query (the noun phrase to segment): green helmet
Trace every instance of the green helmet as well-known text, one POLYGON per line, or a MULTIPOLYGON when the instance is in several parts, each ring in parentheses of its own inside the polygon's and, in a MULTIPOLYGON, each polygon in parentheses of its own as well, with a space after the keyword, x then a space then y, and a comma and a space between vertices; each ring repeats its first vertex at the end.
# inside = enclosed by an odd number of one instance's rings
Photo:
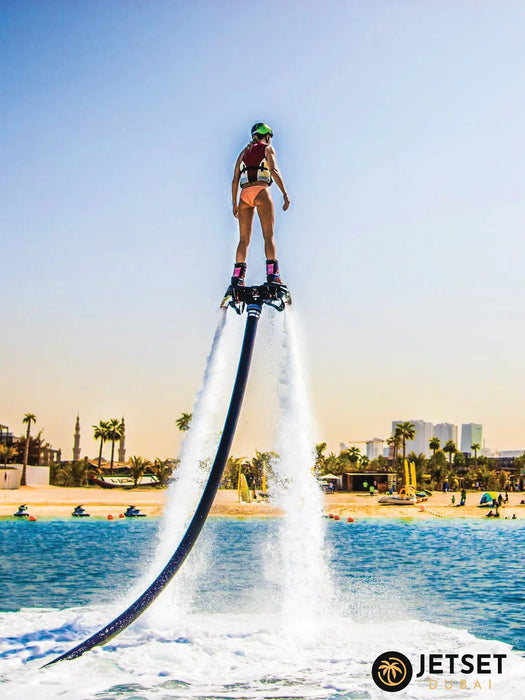
POLYGON ((252 138, 255 134, 264 135, 269 135, 273 138, 273 132, 270 126, 264 123, 257 123, 252 126, 251 132, 252 138))

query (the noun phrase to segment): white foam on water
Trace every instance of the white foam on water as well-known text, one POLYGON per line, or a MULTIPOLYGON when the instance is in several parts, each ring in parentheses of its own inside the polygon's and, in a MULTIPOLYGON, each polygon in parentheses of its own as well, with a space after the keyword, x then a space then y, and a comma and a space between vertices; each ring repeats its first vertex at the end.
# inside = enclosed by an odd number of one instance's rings
POLYGON ((323 516, 323 497, 313 473, 315 462, 315 446, 312 437, 312 417, 304 379, 293 313, 288 309, 274 324, 275 331, 281 338, 280 366, 278 387, 279 401, 279 422, 277 446, 278 457, 273 464, 273 473, 270 483, 271 502, 282 510, 285 516, 280 520, 278 542, 269 543, 267 550, 269 575, 280 585, 282 598, 282 620, 288 631, 302 637, 317 634, 317 618, 332 605, 332 588, 329 575, 323 516))
MULTIPOLYGON (((175 551, 193 516, 207 481, 220 436, 234 377, 242 327, 235 315, 221 311, 210 353, 208 357, 202 385, 194 403, 192 420, 181 447, 179 465, 169 486, 154 557, 149 571, 132 591, 134 595, 153 581, 175 551)), ((196 584, 199 574, 206 565, 212 537, 204 531, 175 578, 147 612, 141 624, 158 624, 171 625, 191 609, 196 584)))
POLYGON ((281 617, 264 614, 187 615, 175 638, 163 630, 133 626, 119 636, 115 642, 76 659, 41 670, 44 654, 54 653, 88 618, 101 617, 104 608, 58 610, 28 610, 0 614, 0 676, 0 697, 4 700, 19 700, 28 696, 44 700, 140 700, 151 700, 183 698, 310 698, 332 700, 336 698, 378 699, 386 697, 374 684, 371 677, 372 663, 379 654, 389 650, 401 650, 417 666, 420 654, 440 653, 459 654, 506 654, 502 676, 454 676, 454 690, 444 688, 444 677, 432 676, 440 682, 437 688, 429 688, 429 677, 416 678, 397 696, 411 700, 493 698, 525 699, 523 683, 525 660, 502 642, 478 639, 465 631, 408 619, 394 622, 357 624, 345 616, 318 616, 319 636, 307 643, 283 633, 281 617), (457 686, 462 678, 467 680, 468 688, 460 691, 457 686), (481 690, 473 687, 476 678, 481 684, 481 690), (488 678, 492 679, 492 690, 488 689, 488 678))
MULTIPOLYGON (((250 603, 233 614, 197 614, 190 605, 199 568, 210 560, 206 545, 188 558, 178 575, 147 614, 106 646, 94 649, 82 657, 41 670, 40 666, 73 646, 82 637, 108 621, 108 605, 58 610, 24 609, 15 613, 0 613, 0 697, 4 700, 19 700, 28 696, 43 700, 162 700, 205 698, 259 699, 288 698, 379 700, 386 695, 373 684, 370 671, 376 656, 388 650, 399 650, 416 664, 420 654, 507 654, 502 676, 491 675, 492 689, 488 689, 488 676, 478 677, 483 689, 473 688, 474 678, 467 677, 468 689, 458 690, 460 677, 457 673, 453 690, 446 688, 441 677, 437 688, 430 688, 428 675, 414 679, 398 696, 410 700, 492 699, 503 697, 525 700, 525 660, 505 643, 478 639, 466 631, 409 619, 357 622, 338 610, 344 607, 334 602, 328 570, 321 494, 312 472, 314 461, 309 405, 302 376, 296 334, 289 311, 272 321, 275 333, 282 339, 279 376, 280 431, 277 448, 280 455, 271 488, 273 501, 284 511, 275 540, 266 545, 267 570, 280 595, 280 613, 269 613, 263 601, 254 613, 250 603)), ((237 343, 241 324, 225 332, 225 318, 217 330, 191 428, 184 443, 177 480, 170 486, 164 521, 152 569, 162 569, 181 538, 199 500, 208 471, 201 463, 213 457, 223 417, 223 401, 229 397, 237 343)))

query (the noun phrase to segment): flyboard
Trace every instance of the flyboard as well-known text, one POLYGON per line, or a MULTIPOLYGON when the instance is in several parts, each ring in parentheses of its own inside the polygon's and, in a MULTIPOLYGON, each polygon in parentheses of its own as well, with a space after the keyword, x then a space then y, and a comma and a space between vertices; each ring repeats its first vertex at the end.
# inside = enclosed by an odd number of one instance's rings
POLYGON ((247 382, 258 324, 264 303, 282 312, 291 301, 288 289, 283 285, 268 283, 260 286, 231 288, 230 287, 220 307, 224 309, 231 307, 240 315, 246 308, 247 316, 245 330, 237 372, 227 415, 215 458, 203 493, 194 515, 185 533, 173 555, 159 575, 137 600, 115 619, 83 642, 43 666, 44 668, 63 660, 75 659, 96 646, 102 645, 113 638, 138 618, 158 596, 176 574, 197 540, 209 513, 217 490, 220 484, 235 432, 247 382))

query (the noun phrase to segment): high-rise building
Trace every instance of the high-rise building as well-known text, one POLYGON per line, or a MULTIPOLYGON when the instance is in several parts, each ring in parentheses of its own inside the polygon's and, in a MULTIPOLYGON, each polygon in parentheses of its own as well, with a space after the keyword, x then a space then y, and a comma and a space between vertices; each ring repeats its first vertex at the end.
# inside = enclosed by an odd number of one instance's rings
POLYGON ((433 427, 433 436, 438 437, 442 448, 448 440, 453 440, 456 445, 458 445, 458 428, 456 425, 444 422, 443 423, 435 424, 433 427))
MULTIPOLYGON (((421 453, 428 457, 431 456, 432 452, 429 447, 429 442, 432 436, 433 423, 422 420, 413 420, 409 421, 414 425, 416 431, 414 440, 406 442, 406 453, 407 455, 412 451, 419 455, 421 453)), ((392 421, 392 433, 394 433, 397 425, 404 421, 392 421)))
POLYGON ((482 439, 482 425, 480 424, 468 423, 470 424, 462 424, 461 429, 461 452, 472 453, 471 445, 476 443, 483 446, 482 439))
POLYGON ((378 456, 383 455, 383 449, 384 443, 383 439, 379 438, 374 438, 366 442, 366 451, 367 457, 371 460, 376 459, 378 456))

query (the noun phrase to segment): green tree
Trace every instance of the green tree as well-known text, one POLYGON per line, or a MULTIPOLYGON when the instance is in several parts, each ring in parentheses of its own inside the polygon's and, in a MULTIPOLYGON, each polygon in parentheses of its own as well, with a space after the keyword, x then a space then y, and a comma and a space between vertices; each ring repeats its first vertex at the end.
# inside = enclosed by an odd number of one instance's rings
POLYGON ((352 469, 355 470, 357 469, 357 465, 360 460, 362 456, 359 448, 355 446, 351 446, 346 452, 348 456, 348 459, 352 466, 352 469))
POLYGON ((222 484, 223 488, 230 488, 237 489, 238 484, 239 472, 241 471, 244 458, 229 456, 227 460, 222 484))
POLYGON ((108 421, 100 420, 98 425, 93 425, 94 433, 94 440, 100 440, 100 445, 98 459, 98 469, 100 470, 101 466, 102 454, 104 442, 108 440, 108 421))
POLYGON ((8 446, 2 443, 0 446, 0 459, 3 459, 5 469, 7 466, 7 462, 18 454, 18 450, 13 446, 8 446))
POLYGON ((176 421, 176 425, 180 431, 184 432, 189 430, 192 419, 192 413, 187 413, 183 412, 180 417, 176 421))
POLYGON ((433 454, 433 462, 435 466, 435 459, 436 453, 440 448, 440 440, 438 437, 434 436, 430 439, 429 444, 429 448, 432 450, 433 454))
POLYGON ((406 442, 415 439, 416 432, 414 424, 409 421, 405 421, 397 424, 395 430, 394 435, 397 435, 401 442, 402 446, 403 463, 406 458, 406 442))
POLYGON ((166 485, 169 478, 173 471, 173 466, 170 464, 168 459, 162 460, 159 458, 155 458, 154 463, 154 472, 158 479, 161 486, 166 485))
POLYGON ((143 475, 146 468, 150 466, 150 462, 146 460, 140 456, 132 456, 130 459, 130 473, 133 480, 133 488, 137 487, 139 481, 143 475))
POLYGON ((401 441, 399 435, 396 435, 395 430, 392 435, 388 437, 386 441, 388 445, 392 448, 393 452, 393 470, 395 473, 397 463, 399 447, 401 441))
POLYGON ((448 440, 443 448, 443 452, 448 453, 449 461, 449 466, 451 469, 452 465, 452 459, 453 455, 457 452, 457 448, 456 444, 452 439, 448 440))
POLYGON ((455 451, 454 456, 453 463, 456 468, 459 467, 466 467, 466 459, 464 454, 460 451, 455 451))
POLYGON ((258 489, 265 487, 267 477, 272 475, 272 462, 279 456, 274 451, 262 452, 256 450, 254 456, 251 461, 251 466, 253 470, 253 478, 254 480, 253 487, 258 489))
POLYGON ((440 489, 444 480, 446 476, 446 472, 447 460, 445 455, 442 450, 437 450, 432 459, 431 475, 433 487, 434 488, 440 489))
POLYGON ((474 443, 470 446, 474 453, 474 467, 477 471, 478 465, 478 457, 477 452, 481 449, 481 445, 478 443, 474 443))
POLYGON ((369 457, 366 455, 362 455, 360 458, 360 465, 363 470, 366 470, 370 462, 369 457))
POLYGON ((110 474, 113 474, 114 455, 115 443, 118 439, 119 441, 123 435, 125 427, 123 421, 119 419, 113 418, 107 422, 107 435, 106 440, 111 441, 112 445, 111 453, 110 470, 110 474))
POLYGON ((90 466, 86 460, 80 460, 63 464, 54 471, 52 473, 52 478, 51 480, 54 485, 65 487, 74 487, 83 486, 87 484, 88 473, 90 466))
POLYGON ((23 419, 23 423, 27 425, 25 440, 25 446, 24 453, 22 474, 21 479, 21 486, 26 486, 26 473, 28 461, 30 438, 31 424, 36 422, 37 419, 35 414, 30 413, 26 413, 23 419))
POLYGON ((326 449, 327 445, 326 441, 315 445, 315 451, 316 455, 315 460, 315 475, 317 476, 322 475, 325 471, 325 466, 326 458, 324 452, 326 449))

